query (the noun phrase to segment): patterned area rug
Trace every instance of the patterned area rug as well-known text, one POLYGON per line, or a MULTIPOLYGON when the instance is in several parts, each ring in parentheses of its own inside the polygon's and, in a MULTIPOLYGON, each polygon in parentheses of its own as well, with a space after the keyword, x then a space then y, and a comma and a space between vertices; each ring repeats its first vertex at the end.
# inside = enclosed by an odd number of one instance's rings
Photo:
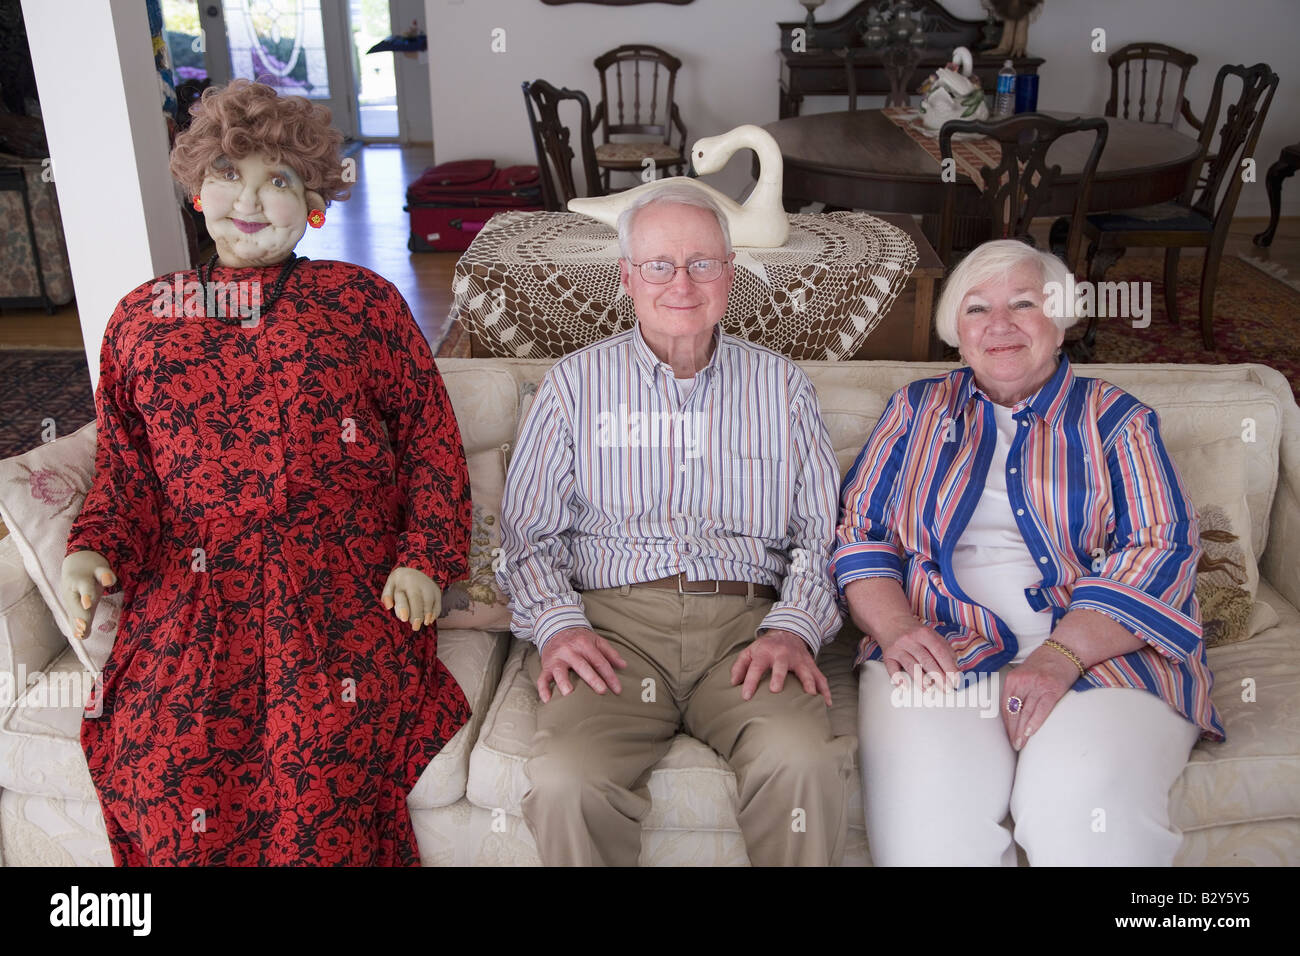
MULTIPOLYGON (((1143 281, 1151 283, 1151 319, 1148 328, 1133 329, 1128 319, 1099 319, 1095 361, 1107 363, 1188 363, 1227 364, 1252 362, 1269 365, 1286 375, 1300 401, 1300 291, 1232 255, 1221 260, 1214 306, 1216 351, 1205 350, 1201 341, 1199 311, 1200 256, 1185 253, 1180 263, 1178 296, 1179 323, 1173 326, 1164 314, 1163 259, 1159 257, 1124 258, 1106 274, 1107 281, 1143 281)), ((1075 338, 1085 325, 1081 322, 1066 336, 1075 338)))
POLYGON ((0 348, 0 382, 4 383, 0 393, 0 458, 12 457, 30 450, 49 438, 70 434, 96 417, 85 353, 78 349, 0 348), (55 435, 49 436, 47 420, 51 420, 55 435))

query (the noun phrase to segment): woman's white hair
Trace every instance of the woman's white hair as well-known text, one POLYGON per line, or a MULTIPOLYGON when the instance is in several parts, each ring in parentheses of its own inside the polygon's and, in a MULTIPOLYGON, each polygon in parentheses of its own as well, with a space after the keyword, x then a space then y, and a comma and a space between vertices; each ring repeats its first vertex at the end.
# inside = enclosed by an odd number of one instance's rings
POLYGON ((620 214, 617 220, 618 243, 622 257, 631 262, 630 238, 635 218, 641 210, 653 204, 668 203, 691 206, 707 210, 716 218, 722 235, 727 257, 733 252, 726 215, 716 201, 702 189, 679 182, 668 182, 651 189, 647 189, 633 200, 620 214))
POLYGON ((1076 310, 1054 307, 1058 303, 1063 303, 1070 272, 1066 265, 1054 255, 1036 249, 1019 240, 1007 239, 986 242, 970 252, 952 272, 945 284, 935 309, 935 329, 941 340, 953 347, 960 346, 957 331, 959 309, 963 300, 969 291, 992 278, 1002 276, 1025 264, 1033 264, 1038 268, 1045 295, 1050 297, 1044 301, 1044 312, 1063 332, 1077 321, 1076 310), (1049 295, 1053 288, 1058 291, 1055 296, 1049 295))

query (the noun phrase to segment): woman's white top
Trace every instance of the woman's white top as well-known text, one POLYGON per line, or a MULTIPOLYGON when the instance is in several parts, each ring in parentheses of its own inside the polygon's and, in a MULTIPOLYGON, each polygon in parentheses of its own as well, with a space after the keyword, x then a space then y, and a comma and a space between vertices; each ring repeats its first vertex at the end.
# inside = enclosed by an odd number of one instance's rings
POLYGON ((1006 476, 1007 457, 1018 426, 1010 408, 994 404, 997 439, 983 492, 953 552, 952 565, 959 586, 971 599, 989 609, 1012 629, 1020 646, 1014 662, 1019 663, 1051 635, 1051 610, 1033 611, 1026 600, 1025 589, 1041 585, 1042 573, 1020 534, 1007 493, 1006 476))

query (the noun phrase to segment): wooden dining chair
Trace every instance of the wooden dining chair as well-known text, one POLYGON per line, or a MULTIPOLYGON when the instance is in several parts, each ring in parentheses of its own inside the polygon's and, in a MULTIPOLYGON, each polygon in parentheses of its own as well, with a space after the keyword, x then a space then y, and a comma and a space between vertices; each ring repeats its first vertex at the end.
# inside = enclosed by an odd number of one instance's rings
POLYGON ((1108 57, 1111 76, 1109 96, 1104 108, 1104 116, 1174 126, 1182 117, 1198 132, 1203 124, 1190 110, 1185 94, 1189 73, 1199 60, 1196 56, 1165 44, 1153 42, 1135 42, 1123 46, 1108 57), (1172 95, 1166 98, 1166 92, 1172 90, 1172 95))
MULTIPOLYGON (((940 128, 939 141, 942 159, 953 160, 952 139, 958 133, 977 133, 998 141, 1001 155, 996 167, 981 166, 980 216, 988 223, 987 239, 1018 238, 1032 244, 1029 228, 1060 174, 1060 165, 1047 166, 1046 153, 1059 138, 1072 134, 1093 134, 1092 146, 1081 172, 1074 208, 1076 221, 1086 210, 1097 165, 1109 134, 1106 120, 1098 117, 1063 120, 1033 111, 994 121, 950 120, 940 128)), ((956 182, 946 192, 939 224, 939 256, 950 270, 954 266, 953 237, 956 227, 956 182)), ((1063 260, 1073 269, 1082 244, 1081 226, 1074 225, 1069 231, 1063 260)))
POLYGON ((856 51, 852 48, 841 48, 834 51, 836 55, 840 56, 844 63, 846 92, 848 98, 847 107, 848 111, 853 112, 857 111, 858 94, 856 72, 856 51))
MULTIPOLYGON (((1279 77, 1263 62, 1253 66, 1225 65, 1218 72, 1199 142, 1204 154, 1214 145, 1218 152, 1205 166, 1204 185, 1199 185, 1195 169, 1182 196, 1178 200, 1151 207, 1089 215, 1082 225, 1088 244, 1088 278, 1094 282, 1102 280, 1108 268, 1116 263, 1129 247, 1154 247, 1165 248, 1164 289, 1166 312, 1171 322, 1178 322, 1176 298, 1179 254, 1182 248, 1206 248, 1200 283, 1200 315, 1203 344, 1214 351, 1213 310, 1217 273, 1234 211, 1242 188, 1241 160, 1253 156, 1279 77), (1212 143, 1228 75, 1241 79, 1241 91, 1235 102, 1228 104, 1217 144, 1212 143)), ((1083 339, 1090 349, 1095 340, 1097 317, 1091 317, 1083 339)))
MULTIPOLYGON (((1191 69, 1199 61, 1196 56, 1162 43, 1144 41, 1125 45, 1108 58, 1111 75, 1111 87, 1103 115, 1175 127, 1180 117, 1198 134, 1202 131, 1202 122, 1191 109, 1185 94, 1186 85, 1191 69), (1166 111, 1164 93, 1171 88, 1174 93, 1166 111), (1149 114, 1146 108, 1151 97, 1155 100, 1149 114), (1137 103, 1135 111, 1132 104, 1135 86, 1137 103), (1169 75, 1171 65, 1176 76, 1169 75), (1119 98, 1122 85, 1123 101, 1119 98)), ((1204 187, 1206 181, 1202 177, 1197 184, 1204 187)), ((1214 156, 1206 155, 1204 162, 1208 163, 1214 156)))
MULTIPOLYGON (((1180 117, 1199 135, 1203 125, 1190 108, 1185 93, 1190 71, 1198 62, 1199 57, 1163 43, 1144 41, 1127 44, 1110 55, 1108 61, 1111 77, 1108 98, 1102 112, 1107 117, 1175 127, 1180 117)), ((1069 217, 1061 217, 1055 221, 1051 229, 1051 246, 1055 251, 1063 248, 1070 221, 1069 217)))
POLYGON ((577 140, 581 153, 581 165, 589 195, 605 195, 595 160, 592 117, 589 100, 583 91, 556 87, 544 80, 538 79, 531 83, 525 82, 522 87, 538 163, 545 208, 549 211, 565 211, 569 199, 580 197, 573 172, 574 153, 571 129, 560 119, 560 105, 568 100, 578 105, 579 121, 577 140))
POLYGON ((594 126, 602 131, 602 142, 595 147, 596 162, 602 173, 605 192, 609 191, 612 171, 643 171, 646 158, 653 161, 655 169, 682 171, 687 161, 685 154, 687 132, 674 98, 676 78, 682 61, 660 48, 644 44, 629 44, 620 46, 596 58, 594 64, 599 74, 601 97, 593 117, 594 126), (613 136, 622 137, 621 141, 611 142, 613 136), (641 137, 637 140, 627 140, 628 136, 641 137))

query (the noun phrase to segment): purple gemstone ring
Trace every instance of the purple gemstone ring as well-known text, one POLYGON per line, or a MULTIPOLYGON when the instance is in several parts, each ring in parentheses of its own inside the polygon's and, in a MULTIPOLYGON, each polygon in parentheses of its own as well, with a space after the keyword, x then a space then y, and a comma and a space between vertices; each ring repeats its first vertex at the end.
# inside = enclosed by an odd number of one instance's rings
POLYGON ((1019 713, 1023 705, 1023 701, 1019 697, 1011 696, 1006 700, 1006 708, 1007 712, 1013 715, 1019 713))

